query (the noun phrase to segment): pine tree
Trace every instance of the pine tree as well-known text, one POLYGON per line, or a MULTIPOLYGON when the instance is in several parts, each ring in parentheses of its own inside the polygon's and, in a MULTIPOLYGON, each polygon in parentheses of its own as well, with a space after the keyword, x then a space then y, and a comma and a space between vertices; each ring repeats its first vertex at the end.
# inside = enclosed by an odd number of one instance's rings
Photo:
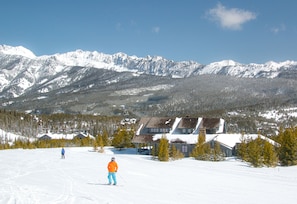
POLYGON ((290 129, 286 129, 283 133, 280 133, 278 137, 279 137, 278 140, 280 142, 280 146, 278 150, 278 152, 280 163, 281 165, 286 166, 296 165, 297 163, 297 129, 292 128, 288 128, 290 129))
POLYGON ((154 157, 158 156, 158 150, 156 146, 157 145, 153 145, 151 151, 151 155, 154 157))
POLYGON ((98 144, 100 148, 99 152, 102 153, 104 152, 104 147, 103 136, 99 136, 98 139, 98 144))
POLYGON ((134 132, 132 131, 127 131, 124 127, 123 129, 119 128, 115 134, 113 139, 112 142, 112 146, 113 144, 116 148, 120 148, 131 147, 132 143, 131 143, 133 136, 134 132))
POLYGON ((161 161, 168 161, 169 159, 169 147, 168 143, 169 143, 167 139, 163 136, 160 140, 158 154, 158 159, 161 161))
POLYGON ((253 140, 248 143, 248 160, 254 167, 258 167, 262 165, 262 143, 261 139, 258 135, 257 139, 253 140))
POLYGON ((237 154, 239 158, 241 158, 242 161, 246 161, 248 160, 247 147, 247 140, 244 135, 245 134, 241 134, 240 140, 240 144, 238 145, 237 154))
POLYGON ((223 160, 223 156, 220 146, 219 142, 216 142, 215 140, 213 151, 213 158, 214 156, 213 160, 216 161, 218 161, 223 160))
POLYGON ((108 135, 108 132, 105 128, 102 133, 102 137, 104 146, 106 146, 110 145, 110 143, 108 135))
POLYGON ((122 129, 118 129, 116 133, 115 133, 113 138, 112 141, 112 145, 117 148, 123 148, 124 146, 124 135, 122 131, 120 130, 122 129))
POLYGON ((179 150, 178 150, 174 144, 172 144, 170 150, 170 156, 173 160, 180 159, 184 157, 184 154, 179 150))
POLYGON ((271 144, 267 141, 264 142, 263 157, 263 161, 264 165, 269 166, 267 167, 275 166, 277 165, 277 161, 278 161, 277 155, 272 144, 271 144))
POLYGON ((199 132, 198 141, 198 142, 192 152, 191 151, 191 156, 198 160, 211 160, 210 156, 211 152, 210 144, 209 143, 205 143, 205 135, 200 133, 199 132))
POLYGON ((197 154, 198 158, 200 155, 200 157, 204 155, 205 149, 204 151, 205 147, 204 146, 206 138, 204 134, 199 134, 198 141, 197 150, 198 156, 197 154))

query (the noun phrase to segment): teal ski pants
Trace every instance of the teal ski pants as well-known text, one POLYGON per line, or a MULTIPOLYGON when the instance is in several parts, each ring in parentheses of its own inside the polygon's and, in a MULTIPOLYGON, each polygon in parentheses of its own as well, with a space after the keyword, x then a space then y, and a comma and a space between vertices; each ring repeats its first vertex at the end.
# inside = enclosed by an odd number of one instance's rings
POLYGON ((116 173, 114 172, 109 172, 108 175, 109 185, 110 183, 111 185, 113 180, 113 184, 116 185, 117 183, 116 177, 116 173))

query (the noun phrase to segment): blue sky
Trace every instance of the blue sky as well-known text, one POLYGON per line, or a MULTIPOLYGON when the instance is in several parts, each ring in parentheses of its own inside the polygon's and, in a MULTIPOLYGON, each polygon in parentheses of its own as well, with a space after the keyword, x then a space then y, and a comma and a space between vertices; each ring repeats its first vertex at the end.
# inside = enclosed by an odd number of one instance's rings
POLYGON ((278 62, 288 60, 297 60, 297 0, 275 0, 271 1, 265 0, 227 0, 223 1, 205 0, 152 0, 148 1, 140 0, 53 0, 49 1, 33 0, 5 0, 0 2, 1 11, 0 16, 0 44, 15 46, 23 46, 31 50, 37 56, 68 52, 78 49, 102 52, 108 54, 123 52, 129 55, 135 55, 139 57, 154 56, 158 55, 170 60, 178 61, 191 60, 204 64, 229 59, 242 63, 264 63, 271 60, 278 62))

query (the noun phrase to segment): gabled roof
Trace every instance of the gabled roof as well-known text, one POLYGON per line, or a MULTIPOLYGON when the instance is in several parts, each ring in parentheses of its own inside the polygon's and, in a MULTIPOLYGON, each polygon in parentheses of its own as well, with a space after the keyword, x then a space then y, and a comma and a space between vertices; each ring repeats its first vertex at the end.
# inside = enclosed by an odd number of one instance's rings
POLYGON ((41 140, 48 140, 53 139, 51 137, 45 134, 45 135, 42 136, 37 139, 41 140))
POLYGON ((37 138, 43 137, 42 136, 46 135, 50 137, 52 138, 50 139, 72 139, 76 136, 80 134, 84 135, 85 137, 89 137, 93 139, 95 138, 92 135, 88 134, 88 135, 81 133, 76 133, 78 132, 69 134, 52 133, 50 133, 50 132, 46 134, 42 133, 44 134, 39 134, 38 133, 37 138))
POLYGON ((142 144, 151 143, 153 142, 153 138, 152 135, 141 135, 137 136, 134 136, 132 140, 132 143, 137 144, 142 144))
POLYGON ((153 141, 157 141, 163 137, 164 137, 169 140, 169 143, 177 143, 179 141, 180 143, 195 144, 198 142, 198 135, 196 134, 173 134, 167 133, 165 134, 157 134, 153 135, 153 141))
POLYGON ((174 124, 175 118, 165 117, 143 117, 145 118, 141 118, 139 122, 139 126, 136 132, 136 136, 137 135, 149 134, 148 130, 151 129, 158 129, 160 130, 165 128, 168 129, 172 129, 174 124))
POLYGON ((193 144, 197 142, 197 140, 200 128, 211 129, 215 129, 215 134, 219 133, 223 133, 225 120, 218 118, 193 118, 187 117, 183 118, 159 117, 152 117, 150 118, 146 117, 141 119, 139 122, 139 126, 134 137, 132 141, 134 143, 142 143, 155 142, 164 135, 163 131, 158 132, 156 131, 146 131, 155 128, 160 130, 163 128, 170 128, 170 131, 166 133, 166 137, 172 142, 184 142, 189 144, 193 144), (189 135, 189 133, 185 134, 179 129, 193 129, 189 135))
POLYGON ((175 120, 175 118, 167 117, 151 117, 146 126, 148 128, 165 128, 172 127, 173 124, 175 120))
POLYGON ((185 117, 187 118, 182 118, 180 122, 177 127, 178 128, 182 129, 183 128, 196 128, 198 120, 198 118, 193 118, 185 117))
POLYGON ((139 122, 140 125, 142 126, 146 126, 148 122, 149 122, 151 118, 149 117, 142 117, 139 122))
POLYGON ((275 146, 279 146, 279 144, 273 140, 265 136, 256 134, 243 134, 245 135, 239 134, 218 134, 214 136, 208 135, 206 137, 206 142, 210 142, 212 140, 220 142, 220 143, 225 145, 225 146, 230 148, 230 149, 236 145, 237 143, 241 143, 241 138, 249 139, 254 140, 258 138, 259 137, 263 140, 265 140, 275 146))
POLYGON ((170 143, 187 143, 179 138, 177 138, 172 140, 171 139, 170 143))
POLYGON ((220 118, 203 118, 201 124, 200 123, 200 128, 204 128, 209 129, 218 128, 220 125, 220 118))
POLYGON ((82 133, 80 133, 73 138, 77 138, 82 139, 88 137, 82 133))

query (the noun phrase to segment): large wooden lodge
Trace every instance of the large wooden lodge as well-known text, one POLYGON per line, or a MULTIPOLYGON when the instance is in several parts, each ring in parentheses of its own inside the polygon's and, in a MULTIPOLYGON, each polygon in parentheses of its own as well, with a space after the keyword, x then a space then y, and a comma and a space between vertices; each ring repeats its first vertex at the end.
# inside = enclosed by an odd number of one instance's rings
POLYGON ((139 150, 140 153, 144 146, 149 152, 154 145, 155 148, 158 144, 160 139, 164 137, 169 140, 170 145, 175 145, 178 150, 183 153, 185 157, 189 157, 198 140, 199 132, 205 135, 206 140, 205 142, 209 143, 211 147, 214 147, 215 142, 219 143, 221 151, 223 152, 226 157, 228 157, 236 155, 236 148, 239 143, 242 136, 254 139, 260 136, 262 139, 269 140, 269 142, 274 143, 274 141, 272 141, 266 137, 256 134, 248 134, 244 135, 240 134, 227 134, 225 120, 221 118, 206 118, 198 117, 200 118, 188 117, 145 117, 140 119, 138 128, 132 142, 139 150))

